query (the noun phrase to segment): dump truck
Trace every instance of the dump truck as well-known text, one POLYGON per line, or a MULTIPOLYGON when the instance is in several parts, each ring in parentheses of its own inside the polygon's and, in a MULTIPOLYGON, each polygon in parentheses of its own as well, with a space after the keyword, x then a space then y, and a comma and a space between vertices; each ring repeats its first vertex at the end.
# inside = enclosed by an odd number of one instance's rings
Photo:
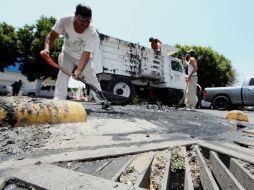
POLYGON ((134 97, 137 96, 141 99, 148 99, 154 101, 160 101, 164 104, 170 105, 178 103, 183 96, 185 85, 185 81, 184 77, 185 75, 182 61, 169 55, 171 55, 179 50, 173 46, 163 45, 160 51, 154 51, 153 49, 145 47, 135 43, 129 42, 102 34, 100 34, 100 44, 99 49, 95 58, 95 69, 102 88, 102 90, 126 97, 124 100, 115 100, 111 103, 120 104, 127 104, 133 101, 134 97))

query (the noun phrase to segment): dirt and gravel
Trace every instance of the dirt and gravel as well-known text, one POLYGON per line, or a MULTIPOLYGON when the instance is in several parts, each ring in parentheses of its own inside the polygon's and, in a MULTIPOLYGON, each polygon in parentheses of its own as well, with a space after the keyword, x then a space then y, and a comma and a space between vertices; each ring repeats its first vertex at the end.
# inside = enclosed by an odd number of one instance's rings
POLYGON ((199 166, 197 162, 197 157, 196 153, 193 149, 193 147, 191 147, 190 150, 187 151, 187 154, 190 166, 192 179, 194 187, 195 190, 203 189, 202 188, 200 176, 200 170, 199 166))
POLYGON ((167 149, 167 150, 156 153, 155 157, 151 166, 151 174, 150 179, 152 184, 152 188, 149 189, 152 189, 157 190, 161 189, 161 186, 163 178, 165 174, 165 170, 166 164, 168 160, 169 156, 168 157, 170 150, 167 149))
POLYGON ((5 160, 13 156, 18 159, 23 159, 25 153, 33 151, 36 148, 42 147, 45 142, 46 142, 49 137, 50 139, 50 132, 46 129, 51 126, 49 125, 44 125, 44 127, 38 126, 34 125, 36 126, 31 127, 17 128, 1 128, 0 126, 0 161, 5 160))
MULTIPOLYGON (((82 124, 64 124, 54 125, 50 124, 42 125, 36 125, 32 127, 16 128, 0 127, 0 160, 6 160, 12 158, 21 159, 29 153, 38 151, 38 149, 51 149, 51 152, 61 151, 71 145, 78 149, 88 137, 87 134, 100 135, 104 135, 103 137, 108 139, 108 143, 110 144, 112 140, 116 142, 122 140, 130 140, 126 139, 128 135, 132 135, 133 138, 136 138, 138 134, 144 135, 144 138, 148 138, 152 135, 155 136, 168 138, 168 135, 177 133, 178 134, 187 134, 193 137, 209 139, 215 140, 217 135, 224 133, 237 131, 235 125, 221 118, 204 113, 198 112, 189 112, 180 109, 176 111, 174 107, 170 107, 158 105, 144 104, 140 105, 114 106, 114 111, 108 111, 102 110, 100 106, 96 106, 90 103, 84 103, 88 114, 86 123, 82 124)), ((90 136, 91 140, 94 137, 90 136)))

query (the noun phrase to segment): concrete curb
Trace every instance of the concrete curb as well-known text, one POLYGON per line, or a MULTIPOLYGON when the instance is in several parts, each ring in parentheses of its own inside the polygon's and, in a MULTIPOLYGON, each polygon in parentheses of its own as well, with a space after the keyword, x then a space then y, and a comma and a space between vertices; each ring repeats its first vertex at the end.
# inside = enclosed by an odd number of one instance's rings
POLYGON ((43 124, 48 123, 52 124, 61 123, 71 123, 82 122, 86 121, 87 114, 82 104, 81 103, 63 100, 56 100, 35 98, 21 97, 6 97, 0 99, 0 125, 4 127, 22 127, 31 125, 36 124, 43 124))
POLYGON ((244 112, 237 110, 232 110, 234 111, 230 111, 227 115, 226 118, 229 120, 234 120, 242 122, 246 122, 250 121, 248 119, 247 113, 246 115, 244 112))

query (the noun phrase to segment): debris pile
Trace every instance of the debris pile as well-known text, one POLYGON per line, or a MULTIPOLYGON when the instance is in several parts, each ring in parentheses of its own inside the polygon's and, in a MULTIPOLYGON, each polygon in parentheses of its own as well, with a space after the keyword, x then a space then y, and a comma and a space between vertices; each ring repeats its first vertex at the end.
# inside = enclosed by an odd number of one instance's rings
POLYGON ((43 127, 38 126, 34 125, 36 126, 25 128, 12 128, 0 127, 0 153, 1 151, 0 157, 0 161, 8 159, 10 157, 14 157, 18 159, 23 159, 25 153, 27 153, 33 151, 37 148, 42 147, 43 145, 51 135, 51 134, 46 128, 50 127, 50 125, 46 125, 43 127))

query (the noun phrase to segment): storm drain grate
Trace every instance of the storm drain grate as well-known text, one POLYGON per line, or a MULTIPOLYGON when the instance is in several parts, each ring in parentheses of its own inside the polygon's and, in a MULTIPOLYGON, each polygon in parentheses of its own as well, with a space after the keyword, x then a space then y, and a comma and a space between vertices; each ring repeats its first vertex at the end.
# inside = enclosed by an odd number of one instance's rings
POLYGON ((125 151, 120 154, 111 154, 111 156, 106 152, 97 157, 87 157, 83 159, 81 157, 63 162, 58 160, 53 163, 45 163, 37 162, 33 164, 25 165, 19 168, 8 171, 5 176, 10 176, 13 178, 2 182, 0 177, 0 189, 8 190, 13 189, 109 189, 139 189, 162 190, 192 190, 212 189, 216 190, 223 189, 240 189, 253 190, 254 184, 254 150, 230 144, 224 144, 220 146, 214 142, 204 142, 198 144, 176 145, 169 148, 155 149, 148 149, 142 152, 125 151))
POLYGON ((159 151, 154 151, 133 155, 129 155, 96 160, 65 162, 54 163, 55 165, 76 171, 126 184, 132 186, 147 189, 158 190, 171 189, 175 190, 188 189, 195 189, 199 190, 206 189, 253 189, 254 185, 254 166, 250 163, 241 161, 231 157, 197 145, 192 145, 188 146, 179 146, 159 151))

